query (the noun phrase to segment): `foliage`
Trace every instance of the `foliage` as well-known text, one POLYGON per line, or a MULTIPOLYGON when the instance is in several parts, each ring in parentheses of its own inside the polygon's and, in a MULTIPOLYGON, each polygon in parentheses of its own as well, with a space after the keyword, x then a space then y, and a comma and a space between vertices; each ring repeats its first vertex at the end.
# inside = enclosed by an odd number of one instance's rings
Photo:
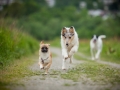
POLYGON ((88 15, 87 14, 87 10, 84 10, 77 12, 75 8, 71 6, 63 9, 57 8, 59 9, 48 9, 44 7, 40 11, 35 13, 24 19, 20 19, 18 22, 18 24, 19 28, 22 24, 24 30, 25 30, 30 33, 35 37, 38 39, 52 40, 54 38, 60 36, 61 31, 62 27, 65 27, 74 26, 79 35, 80 38, 89 38, 94 34, 98 34, 96 35, 104 34, 108 36, 106 37, 118 37, 120 36, 119 23, 120 22, 114 21, 114 19, 103 20, 101 17, 92 17, 88 15), (114 28, 115 32, 113 34, 113 30, 114 28), (25 19, 25 23, 24 21, 25 19))
POLYGON ((0 67, 3 66, 5 66, 9 64, 9 62, 10 64, 12 60, 18 59, 23 56, 28 55, 35 52, 38 48, 38 44, 39 45, 37 41, 32 37, 26 34, 20 32, 20 31, 13 29, 11 29, 7 27, 2 27, 1 25, 0 30, 0 42, 1 40, 0 45, 0 49, 1 47, 0 52, 0 67))
POLYGON ((88 9, 95 9, 99 8, 102 9, 103 3, 97 0, 66 0, 62 1, 60 0, 56 0, 56 4, 55 7, 59 7, 62 8, 68 6, 74 6, 79 9, 80 8, 81 9, 79 5, 80 3, 84 1, 84 3, 85 1, 87 6, 85 7, 88 9), (96 3, 97 5, 98 6, 94 6, 93 3, 96 3))
MULTIPOLYGON (((94 34, 99 34, 97 35, 103 34, 107 35, 108 38, 117 37, 119 38, 120 36, 119 24, 120 22, 118 19, 118 17, 113 18, 108 15, 109 18, 107 20, 103 20, 103 19, 101 16, 93 17, 89 15, 88 14, 88 10, 91 9, 95 9, 93 6, 93 2, 96 0, 84 0, 86 1, 88 5, 87 8, 82 9, 80 8, 79 7, 79 2, 82 2, 78 0, 67 1, 69 0, 61 1, 63 0, 56 0, 56 6, 52 8, 49 8, 46 4, 45 0, 29 0, 29 2, 26 0, 20 0, 23 2, 16 2, 8 6, 4 6, 4 10, 2 12, 1 10, 0 16, 7 18, 12 18, 12 22, 15 20, 17 20, 17 26, 18 28, 23 27, 22 29, 30 34, 40 40, 42 39, 47 40, 51 40, 55 38, 60 36, 61 29, 66 26, 67 27, 74 26, 79 35, 79 38, 89 38, 94 34), (113 32, 114 29, 114 34, 113 32), (17 8, 14 8, 15 7, 17 8)), ((97 0, 96 1, 98 4, 99 2, 97 9, 103 8, 102 3, 97 0)))

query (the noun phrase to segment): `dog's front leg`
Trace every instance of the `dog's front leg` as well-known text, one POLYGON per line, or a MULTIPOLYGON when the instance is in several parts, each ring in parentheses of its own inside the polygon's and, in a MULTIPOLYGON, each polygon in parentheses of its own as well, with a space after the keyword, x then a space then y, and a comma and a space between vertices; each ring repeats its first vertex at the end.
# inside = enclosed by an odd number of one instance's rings
POLYGON ((102 50, 98 50, 95 56, 95 59, 99 59, 99 58, 101 51, 102 50))
POLYGON ((65 58, 63 58, 62 67, 63 71, 64 70, 66 69, 65 62, 66 64, 65 60, 66 62, 65 58))
POLYGON ((43 69, 44 68, 42 63, 38 64, 40 65, 40 69, 43 69))
POLYGON ((76 51, 77 53, 78 46, 76 46, 72 47, 72 49, 70 51, 68 56, 71 58, 74 54, 76 51))
POLYGON ((39 57, 39 62, 38 63, 40 67, 40 69, 43 69, 44 67, 41 61, 41 57, 39 57))
POLYGON ((66 49, 62 49, 62 54, 63 58, 67 59, 68 58, 68 54, 66 49))
POLYGON ((91 57, 93 61, 94 59, 94 51, 91 47, 91 57))
POLYGON ((70 59, 70 63, 72 63, 73 56, 71 56, 70 59))
POLYGON ((51 62, 49 63, 45 66, 45 69, 49 69, 52 63, 51 62))
POLYGON ((62 69, 65 70, 66 68, 65 63, 67 62, 65 62, 67 58, 68 60, 68 54, 66 49, 63 49, 62 52, 63 60, 62 65, 62 69))
POLYGON ((48 68, 46 68, 45 71, 45 75, 49 74, 48 73, 48 68))

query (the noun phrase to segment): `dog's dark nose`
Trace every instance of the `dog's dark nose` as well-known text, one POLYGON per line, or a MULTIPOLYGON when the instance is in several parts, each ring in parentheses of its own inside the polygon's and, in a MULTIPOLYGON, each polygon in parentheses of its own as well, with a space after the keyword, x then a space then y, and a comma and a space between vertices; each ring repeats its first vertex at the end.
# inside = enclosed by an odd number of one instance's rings
POLYGON ((68 42, 66 45, 68 46, 68 42))

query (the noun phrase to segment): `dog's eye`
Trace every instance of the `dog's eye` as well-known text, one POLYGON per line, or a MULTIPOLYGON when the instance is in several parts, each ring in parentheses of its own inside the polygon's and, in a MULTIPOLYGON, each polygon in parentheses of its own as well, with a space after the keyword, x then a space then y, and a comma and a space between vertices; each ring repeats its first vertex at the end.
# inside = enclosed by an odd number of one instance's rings
POLYGON ((70 34, 73 36, 74 36, 74 34, 70 34))
POLYGON ((68 38, 71 39, 71 37, 68 38))
POLYGON ((66 37, 65 36, 65 38, 66 38, 66 37))

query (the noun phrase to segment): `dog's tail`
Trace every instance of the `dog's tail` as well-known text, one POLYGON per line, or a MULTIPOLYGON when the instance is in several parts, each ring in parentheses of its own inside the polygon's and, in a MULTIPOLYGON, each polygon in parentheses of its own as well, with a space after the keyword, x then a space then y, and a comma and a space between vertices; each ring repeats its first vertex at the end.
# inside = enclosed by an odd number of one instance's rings
POLYGON ((106 38, 106 35, 100 35, 99 37, 100 39, 105 38, 106 38))

